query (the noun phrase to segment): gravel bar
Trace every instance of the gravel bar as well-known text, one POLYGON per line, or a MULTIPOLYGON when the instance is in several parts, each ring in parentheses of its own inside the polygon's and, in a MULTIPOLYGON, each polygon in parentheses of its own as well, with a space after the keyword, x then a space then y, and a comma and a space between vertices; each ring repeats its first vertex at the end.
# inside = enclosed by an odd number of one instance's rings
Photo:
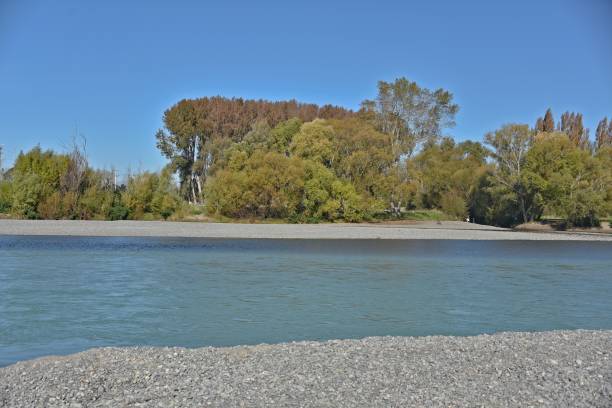
POLYGON ((59 220, 15 220, 5 219, 0 221, 0 235, 43 235, 52 236, 57 235, 80 236, 163 237, 239 238, 302 239, 447 239, 470 240, 540 240, 605 241, 612 242, 612 234, 592 233, 532 232, 514 231, 507 229, 456 221, 432 222, 423 222, 402 225, 392 224, 245 224, 235 223, 183 222, 149 221, 81 221, 59 220))
POLYGON ((228 407, 413 407, 612 407, 612 331, 585 331, 579 330, 532 333, 503 333, 470 337, 374 337, 357 340, 342 340, 199 349, 138 347, 94 349, 65 357, 47 357, 19 363, 0 369, 0 407, 188 407, 205 406, 228 407))

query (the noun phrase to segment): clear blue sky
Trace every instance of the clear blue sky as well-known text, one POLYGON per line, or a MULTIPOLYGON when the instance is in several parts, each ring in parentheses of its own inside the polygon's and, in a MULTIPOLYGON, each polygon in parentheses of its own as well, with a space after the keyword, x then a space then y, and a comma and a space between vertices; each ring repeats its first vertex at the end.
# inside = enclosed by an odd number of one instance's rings
POLYGON ((612 115, 612 0, 538 1, 355 1, 242 1, 96 1, 0 0, 0 139, 10 162, 20 150, 39 144, 46 148, 61 149, 69 143, 76 127, 87 137, 90 160, 94 166, 157 170, 165 163, 155 148, 154 136, 164 110, 181 98, 215 95, 273 99, 295 98, 303 102, 330 103, 356 108, 361 100, 375 96, 377 80, 404 76, 428 87, 443 87, 453 92, 461 108, 451 134, 460 139, 481 140, 484 133, 508 122, 532 123, 550 106, 557 117, 565 110, 581 111, 592 132, 599 118, 612 115))

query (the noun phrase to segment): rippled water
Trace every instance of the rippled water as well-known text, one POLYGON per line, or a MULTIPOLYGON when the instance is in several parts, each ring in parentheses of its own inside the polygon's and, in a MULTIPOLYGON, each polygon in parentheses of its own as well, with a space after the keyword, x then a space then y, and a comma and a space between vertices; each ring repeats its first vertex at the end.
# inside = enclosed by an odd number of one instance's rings
POLYGON ((612 244, 597 242, 449 241, 386 241, 242 240, 146 238, 16 237, 0 236, 0 365, 47 354, 66 354, 97 346, 144 345, 214 346, 386 335, 464 335, 512 330, 539 330, 587 328, 612 328, 612 244))

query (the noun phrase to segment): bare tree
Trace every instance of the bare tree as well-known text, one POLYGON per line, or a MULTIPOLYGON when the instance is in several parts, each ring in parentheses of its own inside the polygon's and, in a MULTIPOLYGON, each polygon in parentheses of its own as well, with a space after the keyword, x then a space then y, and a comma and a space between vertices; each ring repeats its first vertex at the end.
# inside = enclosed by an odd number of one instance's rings
POLYGON ((73 192, 78 196, 84 190, 85 186, 86 173, 88 168, 88 163, 86 151, 87 141, 83 135, 80 135, 80 140, 78 142, 76 137, 73 138, 72 143, 71 150, 69 154, 69 161, 67 170, 62 179, 60 184, 64 193, 69 192, 73 192))

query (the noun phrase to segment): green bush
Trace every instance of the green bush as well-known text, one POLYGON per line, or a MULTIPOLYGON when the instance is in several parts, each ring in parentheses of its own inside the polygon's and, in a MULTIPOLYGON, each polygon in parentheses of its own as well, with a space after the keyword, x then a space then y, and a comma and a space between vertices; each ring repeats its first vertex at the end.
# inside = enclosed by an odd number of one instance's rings
POLYGON ((0 213, 6 213, 10 212, 13 200, 12 189, 11 183, 7 181, 0 181, 0 213))
POLYGON ((454 192, 447 192, 442 194, 440 202, 440 209, 446 214, 450 216, 454 217, 458 219, 465 219, 468 213, 467 206, 464 199, 454 192))

